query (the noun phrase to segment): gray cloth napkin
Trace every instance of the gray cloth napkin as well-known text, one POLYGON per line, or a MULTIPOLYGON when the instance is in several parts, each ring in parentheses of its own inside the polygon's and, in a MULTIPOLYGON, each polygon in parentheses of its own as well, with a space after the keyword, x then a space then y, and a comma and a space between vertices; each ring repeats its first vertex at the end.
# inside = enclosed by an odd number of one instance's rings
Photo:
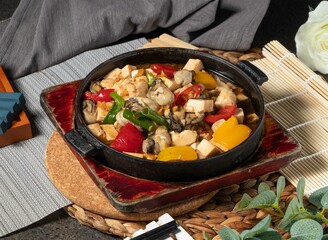
POLYGON ((256 31, 268 7, 270 0, 137 0, 99 0, 95 1, 85 0, 54 0, 50 1, 30 0, 23 0, 19 5, 0 39, 0 62, 11 80, 45 68, 63 61, 84 51, 106 46, 123 38, 134 34, 149 33, 159 28, 171 31, 175 36, 198 46, 220 49, 246 50, 250 47, 256 31))
POLYGON ((40 105, 40 95, 43 89, 75 80, 84 78, 91 70, 102 62, 116 55, 139 48, 148 41, 144 38, 140 38, 132 41, 95 50, 87 51, 77 56, 59 64, 15 80, 13 82, 18 90, 23 93, 26 100, 26 109, 32 125, 33 134, 33 138, 0 148, 0 237, 31 224, 39 220, 61 208, 71 203, 57 191, 48 177, 44 159, 47 143, 55 128, 40 105))

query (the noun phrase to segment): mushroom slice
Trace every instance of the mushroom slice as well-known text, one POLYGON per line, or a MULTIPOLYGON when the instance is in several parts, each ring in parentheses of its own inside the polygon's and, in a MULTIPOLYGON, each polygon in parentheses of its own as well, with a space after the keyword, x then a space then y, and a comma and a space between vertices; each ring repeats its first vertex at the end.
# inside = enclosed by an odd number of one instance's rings
MULTIPOLYGON (((159 145, 159 149, 160 151, 170 146, 171 142, 171 137, 165 126, 161 126, 157 128, 154 135, 152 137, 157 144, 159 145)), ((160 152, 155 152, 155 154, 158 154, 160 152)))
POLYGON ((196 113, 205 112, 212 112, 214 109, 214 102, 213 100, 205 99, 189 99, 185 105, 184 107, 186 112, 198 112, 196 113))
POLYGON ((188 113, 185 115, 186 125, 193 125, 203 121, 203 120, 205 116, 205 114, 203 113, 188 113))
POLYGON ((140 111, 145 107, 143 103, 139 101, 138 102, 138 98, 133 98, 135 97, 131 98, 130 98, 125 101, 125 107, 131 110, 136 111, 140 111))
POLYGON ((157 102, 160 106, 168 105, 172 104, 174 101, 174 95, 167 86, 163 83, 161 79, 156 79, 152 84, 149 89, 147 95, 147 97, 157 102))
POLYGON ((231 89, 222 89, 222 90, 217 98, 215 102, 215 105, 217 108, 221 108, 227 105, 230 106, 235 105, 236 103, 236 96, 231 89))
MULTIPOLYGON (((168 116, 169 119, 168 120, 170 127, 171 130, 178 132, 182 132, 184 128, 184 123, 183 125, 182 120, 177 119, 177 118, 170 113, 168 116)), ((184 122, 185 120, 183 119, 184 122)))
POLYGON ((195 72, 191 71, 185 69, 181 69, 183 70, 180 70, 174 73, 174 81, 179 84, 184 85, 191 83, 193 78, 194 73, 195 72))
POLYGON ((82 109, 84 120, 85 120, 87 124, 91 124, 96 122, 97 120, 97 107, 95 103, 91 100, 84 100, 82 103, 82 109))
POLYGON ((145 97, 132 97, 134 98, 129 98, 125 103, 125 107, 131 110, 137 111, 141 111, 143 108, 148 107, 154 111, 158 111, 160 108, 159 104, 153 100, 145 97))
POLYGON ((155 149, 155 147, 156 143, 155 143, 154 139, 150 138, 148 138, 144 140, 142 144, 142 151, 145 153, 154 153, 155 149))
POLYGON ((170 146, 171 142, 171 137, 167 130, 165 126, 161 126, 157 128, 154 134, 143 141, 143 152, 146 153, 152 153, 157 154, 164 149, 170 146))
POLYGON ((180 133, 179 133, 172 131, 171 133, 172 145, 175 146, 187 146, 192 144, 196 142, 198 135, 196 131, 192 130, 185 130, 180 133))

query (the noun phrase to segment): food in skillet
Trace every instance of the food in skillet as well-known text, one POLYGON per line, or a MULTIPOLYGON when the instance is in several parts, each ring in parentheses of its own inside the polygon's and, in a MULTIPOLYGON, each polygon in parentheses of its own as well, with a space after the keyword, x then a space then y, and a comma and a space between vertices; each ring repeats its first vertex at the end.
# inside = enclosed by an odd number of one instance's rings
POLYGON ((185 161, 207 158, 230 150, 246 140, 257 123, 258 117, 254 112, 252 104, 245 91, 240 87, 225 81, 218 76, 206 71, 200 59, 190 59, 185 65, 169 64, 155 64, 135 66, 127 65, 121 69, 117 68, 108 73, 102 80, 91 82, 89 91, 84 92, 83 109, 84 119, 93 135, 104 143, 117 150, 141 158, 164 161, 181 160, 185 161))

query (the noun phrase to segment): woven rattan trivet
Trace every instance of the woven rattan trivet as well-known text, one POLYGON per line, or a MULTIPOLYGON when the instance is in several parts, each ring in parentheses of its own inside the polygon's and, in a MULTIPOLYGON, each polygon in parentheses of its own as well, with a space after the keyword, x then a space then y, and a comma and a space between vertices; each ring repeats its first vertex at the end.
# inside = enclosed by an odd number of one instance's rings
POLYGON ((198 208, 212 198, 215 193, 212 193, 189 200, 161 210, 148 213, 139 214, 137 213, 124 213, 117 210, 110 204, 108 200, 86 172, 81 165, 58 132, 54 132, 48 143, 46 153, 46 167, 50 178, 59 191, 74 203, 91 212, 104 216, 117 219, 135 221, 145 221, 154 220, 166 212, 173 216, 177 216, 198 208))

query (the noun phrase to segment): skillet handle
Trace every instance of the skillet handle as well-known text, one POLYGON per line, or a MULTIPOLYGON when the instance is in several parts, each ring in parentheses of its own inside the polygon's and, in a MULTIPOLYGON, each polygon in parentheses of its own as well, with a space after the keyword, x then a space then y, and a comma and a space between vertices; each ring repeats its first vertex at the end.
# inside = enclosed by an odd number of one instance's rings
POLYGON ((268 80, 268 78, 265 73, 264 73, 258 68, 248 61, 244 60, 237 62, 236 66, 238 67, 251 77, 256 84, 258 85, 262 85, 264 82, 268 80))
POLYGON ((73 129, 69 131, 64 135, 64 136, 66 140, 67 141, 71 144, 78 153, 85 157, 90 157, 95 156, 98 149, 92 144, 87 139, 86 135, 84 134, 83 133, 84 130, 80 129, 73 129))

